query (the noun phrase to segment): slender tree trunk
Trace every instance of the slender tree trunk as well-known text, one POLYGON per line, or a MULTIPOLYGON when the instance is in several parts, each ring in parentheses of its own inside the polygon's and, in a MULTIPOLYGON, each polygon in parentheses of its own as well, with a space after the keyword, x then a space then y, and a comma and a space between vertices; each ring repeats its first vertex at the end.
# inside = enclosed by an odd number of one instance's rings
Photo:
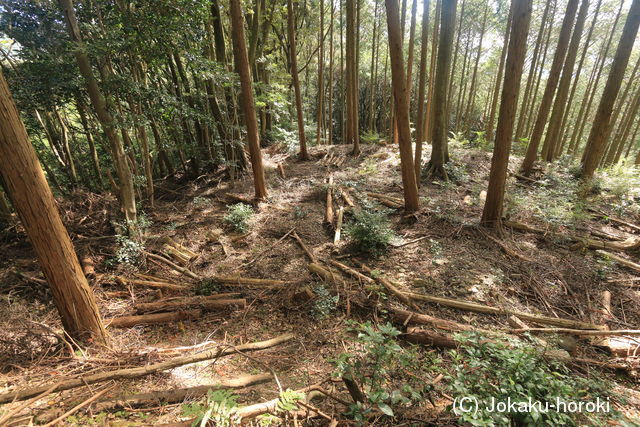
POLYGON ((406 85, 406 76, 403 63, 402 38, 399 22, 399 12, 396 0, 385 0, 387 12, 387 21, 392 77, 392 83, 395 102, 395 108, 398 131, 405 205, 405 212, 415 212, 419 207, 418 189, 413 164, 413 158, 409 120, 409 112, 408 93, 406 85))
POLYGON ((81 37, 77 21, 71 0, 60 0, 60 5, 63 10, 67 27, 71 38, 75 44, 74 54, 81 74, 85 82, 93 107, 110 144, 115 167, 119 181, 120 199, 129 231, 131 235, 136 235, 136 210, 135 195, 132 175, 126 159, 126 155, 121 141, 114 126, 113 118, 108 110, 106 101, 93 74, 87 53, 81 37))
POLYGON ((522 136, 527 115, 527 110, 530 100, 530 93, 533 87, 533 80, 537 71, 538 61, 546 26, 548 25, 547 18, 552 2, 550 1, 546 1, 540 23, 540 25, 535 42, 533 54, 523 97, 514 140, 519 140, 522 136))
POLYGON ((588 0, 582 0, 567 53, 561 77, 558 86, 548 127, 541 154, 542 158, 549 162, 555 159, 556 146, 560 144, 560 130, 562 119, 564 115, 572 77, 577 56, 579 45, 587 15, 589 4, 588 0))
POLYGON ((353 144, 353 155, 360 155, 358 116, 358 87, 357 83, 358 77, 357 43, 356 26, 357 26, 356 19, 357 9, 356 4, 357 0, 346 0, 346 10, 347 14, 346 18, 347 24, 346 44, 347 86, 347 144, 353 144))
POLYGON ((319 40, 318 67, 318 83, 317 124, 316 146, 321 144, 321 137, 323 130, 322 124, 324 119, 324 4, 323 0, 320 0, 319 6, 320 8, 320 17, 319 40))
POLYGON ((605 160, 601 164, 601 166, 610 166, 617 162, 619 159, 626 143, 634 118, 637 116, 640 99, 640 85, 632 97, 631 102, 627 103, 627 107, 620 124, 611 143, 605 160))
POLYGON ((248 145, 253 173, 255 192, 255 198, 258 200, 264 200, 267 196, 267 191, 260 147, 252 84, 248 60, 240 0, 230 0, 230 9, 234 58, 236 70, 240 78, 241 88, 240 95, 241 101, 247 133, 248 145))
POLYGON ((457 0, 442 0, 442 4, 439 41, 436 76, 435 80, 434 109, 433 144, 431 158, 427 176, 434 178, 448 179, 444 166, 446 159, 448 140, 448 121, 447 102, 448 80, 450 75, 451 57, 453 38, 453 33, 455 25, 457 0))
POLYGON ((371 58, 370 75, 371 73, 370 82, 370 91, 369 114, 368 128, 370 132, 376 132, 375 123, 375 114, 376 110, 375 105, 376 81, 375 69, 377 58, 377 45, 376 40, 378 29, 378 0, 374 0, 374 13, 373 30, 372 41, 371 58))
POLYGON ((33 246, 44 274, 51 288, 54 302, 60 314, 64 328, 73 338, 88 342, 106 344, 107 338, 93 294, 83 273, 73 246, 61 219, 52 193, 47 183, 35 152, 30 142, 24 126, 9 91, 4 75, 0 71, 0 170, 4 185, 20 218, 33 246))
POLYGON ((289 41, 289 48, 291 72, 293 82, 295 97, 299 141, 300 147, 300 151, 299 155, 302 160, 308 160, 308 155, 304 127, 304 123, 302 105, 300 86, 298 74, 295 31, 293 4, 292 0, 287 0, 288 35, 289 41))
POLYGON ((436 73, 436 65, 439 36, 439 27, 443 0, 436 0, 433 35, 432 38, 432 45, 429 76, 429 85, 425 116, 425 129, 426 141, 432 143, 433 139, 433 103, 434 85, 436 73))
MULTIPOLYGON (((615 34, 622 12, 623 4, 625 2, 620 2, 620 6, 616 15, 613 25, 603 49, 600 59, 599 66, 596 65, 595 77, 591 88, 585 92, 582 103, 586 107, 583 113, 576 122, 581 124, 575 128, 571 144, 573 147, 572 153, 576 153, 582 140, 583 133, 587 123, 600 81, 613 39, 613 35, 615 34), (585 104, 585 98, 587 101, 585 104)), ((588 150, 586 146, 583 152, 582 161, 584 160, 584 156, 588 150)))
POLYGON ((411 16, 410 33, 408 50, 407 63, 406 87, 407 95, 407 103, 409 107, 409 111, 411 111, 412 78, 413 73, 413 69, 415 37, 416 20, 417 8, 417 0, 413 0, 412 5, 411 12, 411 16))
POLYGON ((531 171, 534 163, 538 156, 538 149, 547 121, 551 108, 551 106, 567 51, 570 39, 572 27, 576 17, 576 13, 578 4, 578 0, 569 0, 561 28, 556 50, 549 74, 541 103, 538 112, 533 132, 530 139, 526 154, 521 167, 523 174, 528 175, 531 171))
POLYGON ((447 110, 450 111, 451 109, 451 101, 454 96, 455 90, 454 84, 455 80, 455 74, 457 62, 460 46, 460 41, 463 33, 462 28, 463 23, 465 14, 466 0, 462 0, 460 8, 460 17, 458 21, 456 40, 455 45, 452 62, 452 68, 451 75, 449 80, 448 95, 449 93, 448 99, 447 110))
POLYGON ((87 117, 84 104, 81 100, 79 94, 76 100, 76 103, 80 119, 87 141, 89 148, 96 181, 100 190, 104 189, 104 183, 100 166, 99 159, 95 143, 87 117))
POLYGON ((482 52, 483 41, 486 29, 489 7, 488 1, 484 10, 480 35, 478 47, 473 70, 468 102, 465 115, 465 129, 468 134, 471 125, 470 120, 472 114, 475 107, 476 89, 477 75, 479 63, 482 52))
POLYGON ((500 90, 502 83, 502 78, 504 71, 504 66, 509 43, 509 39, 512 17, 511 12, 513 8, 511 8, 508 16, 500 61, 499 63, 497 76, 492 98, 491 105, 489 109, 489 119, 486 126, 485 133, 486 141, 493 142, 493 137, 495 117, 500 90))
POLYGON ((334 0, 331 0, 330 34, 329 49, 330 50, 329 57, 329 83, 328 116, 328 144, 333 144, 333 128, 334 130, 333 116, 334 112, 333 107, 334 79, 334 23, 335 7, 334 0))
POLYGON ((561 144, 558 145, 558 149, 555 155, 557 159, 564 151, 567 141, 568 124, 569 124, 572 111, 573 101, 580 79, 583 67, 593 34, 602 2, 602 0, 598 0, 596 7, 586 40, 585 40, 581 56, 576 73, 573 79, 573 83, 569 97, 567 101, 567 107, 561 123, 559 136, 561 144))
POLYGON ((588 150, 582 165, 582 173, 581 178, 585 181, 591 180, 600 161, 606 144, 606 136, 611 125, 611 119, 612 109, 620 88, 640 23, 640 0, 633 0, 628 14, 605 87, 592 126, 587 144, 588 150))
POLYGON ((534 118, 535 120, 534 112, 536 107, 540 86, 542 82, 542 76, 545 69, 546 61, 551 43, 551 37, 554 28, 558 2, 559 1, 555 0, 553 2, 551 17, 549 20, 549 25, 547 29, 542 57, 535 81, 533 93, 530 97, 531 101, 526 114, 526 120, 524 134, 528 136, 531 134, 534 118))
POLYGON ((416 126, 416 142, 414 168, 418 187, 420 187, 422 164, 422 147, 425 136, 424 121, 425 123, 425 96, 426 88, 428 39, 429 27, 430 0, 423 0, 422 30, 421 39, 421 51, 418 88, 418 104, 416 126))
POLYGON ((483 225, 500 228, 502 217, 506 178, 518 99, 526 52, 527 35, 532 11, 532 0, 512 0, 512 19, 509 40, 505 79, 503 87, 498 123, 490 173, 488 190, 481 221, 483 225))

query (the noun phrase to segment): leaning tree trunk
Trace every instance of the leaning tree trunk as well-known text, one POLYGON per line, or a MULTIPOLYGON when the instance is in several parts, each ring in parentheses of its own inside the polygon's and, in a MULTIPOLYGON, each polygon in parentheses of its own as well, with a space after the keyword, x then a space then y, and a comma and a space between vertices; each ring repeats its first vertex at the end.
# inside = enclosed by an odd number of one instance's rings
POLYGON ((304 123, 302 105, 300 86, 298 75, 295 30, 293 4, 292 0, 287 0, 287 9, 288 29, 290 61, 291 72, 294 89, 297 117, 297 121, 300 149, 299 157, 303 160, 308 160, 308 156, 304 128, 304 123))
POLYGON ((404 189, 405 211, 412 212, 418 210, 419 206, 418 190, 413 165, 413 155, 411 145, 411 137, 409 119, 409 107, 406 77, 403 61, 402 42, 402 36, 400 31, 398 6, 396 0, 385 0, 387 12, 387 20, 393 89, 395 104, 395 114, 398 131, 403 188, 404 189))
POLYGON ((569 0, 562 24, 554 57, 546 84, 542 100, 539 108, 534 127, 529 143, 526 154, 521 167, 523 174, 528 175, 531 171, 534 163, 538 156, 538 149, 547 121, 560 76, 562 66, 564 62, 570 39, 571 33, 577 10, 578 0, 569 0))
POLYGON ((51 288, 55 304, 60 314, 64 328, 72 338, 106 344, 107 338, 93 294, 83 273, 73 246, 61 219, 52 193, 47 183, 39 162, 11 96, 4 76, 0 71, 0 171, 6 189, 34 248, 44 274, 51 288))
POLYGON ((447 99, 448 81, 450 73, 451 55, 453 40, 453 32, 455 24, 457 0, 442 0, 440 33, 438 51, 436 76, 435 80, 434 107, 433 115, 434 119, 433 128, 433 137, 432 152, 428 171, 427 175, 434 178, 438 178, 447 179, 447 174, 444 167, 448 134, 448 124, 447 99))
POLYGON ((501 102, 491 167, 486 201, 484 206, 481 223, 487 226, 500 228, 501 224, 506 179, 517 105, 526 51, 527 34, 529 28, 532 9, 532 0, 512 0, 512 19, 509 39, 508 54, 506 61, 506 71, 502 94, 501 102))
POLYGON ((586 182, 592 178, 604 152, 608 132, 611 125, 611 116, 614 103, 620 88, 640 23, 640 0, 633 0, 628 14, 605 87, 592 126, 587 144, 588 149, 583 162, 581 178, 586 182))
POLYGON ((74 53, 78 67, 83 78, 93 107, 104 132, 109 141, 116 171, 119 181, 119 191, 120 199, 129 231, 132 235, 136 235, 136 207, 133 180, 122 142, 115 128, 113 118, 107 107, 106 101, 94 76, 84 43, 83 43, 75 13, 71 0, 60 0, 60 5, 63 10, 67 27, 71 38, 75 45, 74 53))
POLYGON ((264 200, 267 196, 267 191, 260 147, 252 84, 248 60, 242 14, 241 6, 239 0, 230 0, 230 8, 234 59, 236 70, 240 77, 241 89, 240 95, 241 101, 247 133, 248 145, 253 173, 255 192, 255 196, 257 200, 264 200))

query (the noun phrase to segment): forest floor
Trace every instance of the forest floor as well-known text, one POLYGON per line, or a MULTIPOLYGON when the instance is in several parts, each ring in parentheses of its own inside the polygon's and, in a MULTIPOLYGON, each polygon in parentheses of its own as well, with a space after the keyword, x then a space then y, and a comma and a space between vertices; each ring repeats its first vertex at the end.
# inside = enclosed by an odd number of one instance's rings
MULTIPOLYGON (((617 217, 631 224, 640 224, 634 188, 618 176, 603 182, 603 195, 592 195, 589 204, 580 204, 575 197, 577 182, 568 167, 556 166, 536 171, 531 180, 509 178, 506 215, 511 220, 544 229, 549 233, 524 232, 507 227, 501 237, 479 226, 492 153, 479 147, 452 146, 449 183, 422 181, 420 212, 404 217, 401 209, 388 209, 395 237, 385 255, 366 258, 354 250, 346 235, 334 245, 334 230, 324 222, 328 175, 332 175, 334 210, 348 206, 342 192, 358 206, 370 205, 381 208, 367 193, 372 192, 402 199, 398 149, 385 144, 366 144, 360 157, 352 157, 349 146, 313 146, 310 161, 302 162, 273 148, 264 149, 270 200, 258 206, 247 234, 236 234, 223 220, 231 203, 228 192, 250 199, 253 194, 250 174, 232 183, 208 174, 191 181, 171 179, 158 181, 155 209, 146 209, 145 251, 163 253, 162 238, 169 237, 198 255, 185 266, 200 277, 226 276, 283 280, 289 283, 269 288, 194 279, 148 258, 133 266, 112 261, 119 248, 112 221, 118 218, 113 198, 80 192, 61 202, 64 220, 82 258, 94 261, 96 274, 91 281, 104 319, 135 314, 134 304, 172 296, 170 292, 118 282, 115 277, 134 278, 141 273, 189 288, 187 292, 231 292, 248 301, 246 307, 205 312, 198 319, 123 328, 109 327, 111 346, 70 354, 59 336, 60 322, 26 236, 18 224, 10 225, 0 236, 0 393, 82 375, 149 364, 203 349, 156 351, 207 342, 236 345, 265 340, 290 332, 296 336, 288 342, 243 356, 237 354, 184 366, 134 379, 119 379, 102 398, 215 383, 250 374, 276 372, 282 387, 296 390, 328 379, 337 368, 333 360, 353 346, 352 322, 387 322, 389 307, 406 308, 394 295, 342 273, 330 284, 308 270, 309 258, 292 237, 294 231, 319 260, 333 259, 357 268, 351 257, 363 259, 377 277, 391 278, 400 290, 479 303, 491 307, 600 324, 602 290, 611 292, 611 313, 606 314, 610 329, 636 329, 640 324, 640 296, 634 271, 599 256, 564 235, 611 241, 640 237, 639 228, 610 220, 617 217), (277 169, 282 162, 285 178, 277 169), (306 286, 313 294, 300 293, 306 286)), ((439 358, 439 368, 428 373, 425 382, 433 380, 439 371, 446 376, 434 386, 432 398, 391 420, 376 419, 373 424, 455 424, 458 420, 446 406, 451 404, 450 379, 454 363, 451 354, 424 345, 421 360, 439 358)), ((162 405, 158 403, 141 407, 83 408, 64 420, 67 425, 155 425, 186 420, 181 403, 162 405)), ((50 421, 105 387, 100 383, 44 396, 13 416, 14 425, 50 421)), ((481 329, 508 330, 514 327, 505 315, 475 313, 426 302, 417 302, 422 313, 481 329)), ((549 347, 569 349, 571 356, 633 364, 636 356, 616 357, 593 345, 589 339, 556 338, 545 334, 549 347)), ((241 405, 278 398, 278 386, 272 381, 236 390, 241 405)), ((586 377, 596 374, 627 390, 637 388, 634 372, 613 373, 582 365, 574 373, 586 377)), ((342 424, 345 407, 332 398, 312 403, 342 424)), ((618 406, 630 418, 638 415, 632 391, 628 402, 618 406)), ((332 383, 337 399, 351 400, 344 386, 332 383)), ((18 407, 19 402, 0 407, 0 413, 18 407)), ((330 421, 322 417, 308 423, 327 425, 330 421)), ((514 172, 520 160, 516 155, 509 166, 514 172)), ((628 259, 628 251, 615 253, 628 259)), ((305 424, 302 415, 294 423, 305 424)), ((403 322, 394 322, 403 331, 403 322)))

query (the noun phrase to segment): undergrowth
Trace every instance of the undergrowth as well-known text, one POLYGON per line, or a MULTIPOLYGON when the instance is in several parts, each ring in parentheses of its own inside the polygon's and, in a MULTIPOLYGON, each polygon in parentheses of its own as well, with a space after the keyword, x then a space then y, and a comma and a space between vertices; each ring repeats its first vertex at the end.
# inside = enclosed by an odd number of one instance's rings
POLYGON ((345 234, 350 238, 353 245, 357 250, 374 256, 378 256, 386 252, 391 241, 395 235, 392 229, 388 218, 385 211, 378 211, 371 209, 365 208, 363 209, 354 211, 352 220, 347 223, 345 227, 345 234))
POLYGON ((224 222, 229 225, 236 231, 240 233, 245 233, 249 231, 250 225, 250 221, 254 214, 254 210, 249 204, 239 203, 229 207, 228 212, 223 219, 224 222))

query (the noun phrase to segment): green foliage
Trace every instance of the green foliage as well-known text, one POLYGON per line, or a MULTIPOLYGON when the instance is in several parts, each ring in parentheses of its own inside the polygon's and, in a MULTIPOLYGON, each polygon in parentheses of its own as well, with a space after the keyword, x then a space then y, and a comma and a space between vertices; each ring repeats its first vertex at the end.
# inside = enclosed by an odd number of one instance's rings
POLYGON ((459 185, 469 182, 470 178, 469 173, 465 164, 464 164, 451 161, 444 164, 444 169, 446 170, 449 181, 453 182, 459 185))
POLYGON ((140 263, 145 247, 143 243, 132 239, 123 235, 119 234, 115 236, 118 247, 114 256, 108 263, 119 265, 123 264, 129 266, 135 266, 140 263))
MULTIPOLYGON (((408 371, 415 373, 426 366, 419 359, 415 351, 401 347, 396 341, 399 331, 389 323, 376 326, 368 322, 357 326, 351 330, 357 333, 356 342, 351 347, 349 352, 340 354, 334 362, 336 366, 335 375, 352 380, 357 384, 366 397, 366 401, 352 404, 347 413, 359 423, 363 423, 372 412, 377 409, 387 416, 394 417, 399 409, 412 403, 420 401, 429 390, 417 375, 407 375, 408 371)), ((431 369, 436 361, 429 361, 427 368, 431 369)))
POLYGON ((305 394, 300 392, 295 391, 290 389, 288 389, 281 392, 276 406, 278 412, 289 412, 299 410, 297 402, 305 398, 305 394))
POLYGON ((220 287, 220 283, 213 278, 205 278, 198 283, 196 287, 196 295, 200 295, 207 296, 220 292, 221 288, 220 287))
POLYGON ((346 224, 345 228, 345 232, 350 238, 357 249, 363 252, 376 256, 380 255, 386 251, 390 242, 394 236, 394 232, 391 228, 389 220, 385 212, 377 211, 366 208, 361 209, 353 212, 353 219, 346 224))
POLYGON ((339 300, 339 295, 333 296, 323 285, 319 285, 314 288, 314 293, 316 294, 317 298, 314 303, 313 312, 313 316, 317 319, 321 320, 325 318, 333 312, 336 308, 337 304, 339 300))
POLYGON ((204 403, 196 403, 184 404, 182 407, 182 414, 186 417, 195 418, 192 424, 194 427, 198 425, 203 426, 209 425, 210 420, 216 427, 228 427, 234 424, 232 418, 234 410, 237 406, 237 396, 225 389, 215 390, 210 389, 207 394, 206 399, 204 403))
POLYGON ((296 219, 303 219, 307 217, 308 215, 308 210, 298 207, 300 206, 295 206, 293 212, 293 217, 296 219))
POLYGON ((381 138, 380 139, 380 135, 376 132, 372 132, 368 131, 361 135, 360 138, 361 142, 366 144, 370 144, 379 142, 381 138))
POLYGON ((253 208, 249 205, 242 203, 238 203, 228 208, 228 213, 224 216, 223 221, 231 226, 236 231, 241 233, 245 233, 249 230, 250 226, 250 221, 255 212, 253 208))
POLYGON ((473 399, 478 403, 477 411, 460 412, 460 422, 478 426, 501 425, 535 426, 550 425, 586 425, 585 420, 589 419, 589 424, 598 424, 594 414, 583 413, 574 414, 536 408, 530 412, 507 412, 491 411, 494 402, 529 402, 548 402, 555 405, 557 399, 567 402, 572 401, 594 401, 597 397, 606 400, 608 396, 607 387, 602 383, 594 379, 586 380, 568 371, 562 364, 550 362, 544 357, 544 349, 531 347, 513 339, 506 344, 485 340, 477 334, 459 334, 457 338, 461 344, 460 350, 451 351, 454 364, 453 374, 448 378, 449 393, 455 398, 473 399))

